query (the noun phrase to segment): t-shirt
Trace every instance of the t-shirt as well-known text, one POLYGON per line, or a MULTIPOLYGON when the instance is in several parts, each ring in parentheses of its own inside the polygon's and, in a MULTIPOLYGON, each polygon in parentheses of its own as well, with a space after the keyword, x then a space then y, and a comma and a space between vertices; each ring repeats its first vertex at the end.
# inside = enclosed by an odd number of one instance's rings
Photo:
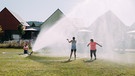
POLYGON ((24 50, 28 50, 28 46, 24 46, 23 48, 24 50))
POLYGON ((71 50, 72 49, 76 49, 76 40, 72 40, 71 50))
POLYGON ((90 50, 96 50, 96 44, 98 43, 94 42, 90 42, 89 44, 90 46, 90 50))

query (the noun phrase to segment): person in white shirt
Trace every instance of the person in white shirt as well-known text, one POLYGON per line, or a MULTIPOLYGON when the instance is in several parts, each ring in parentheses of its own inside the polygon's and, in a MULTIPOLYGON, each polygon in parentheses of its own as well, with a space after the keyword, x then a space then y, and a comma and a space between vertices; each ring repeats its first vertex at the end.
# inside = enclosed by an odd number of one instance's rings
POLYGON ((27 42, 26 42, 23 48, 24 52, 24 54, 28 54, 29 47, 27 42))
POLYGON ((69 39, 66 40, 70 43, 71 43, 71 52, 69 60, 69 62, 72 56, 73 51, 74 53, 74 58, 76 61, 76 44, 77 40, 76 42, 75 37, 73 37, 73 39, 69 41, 69 39))

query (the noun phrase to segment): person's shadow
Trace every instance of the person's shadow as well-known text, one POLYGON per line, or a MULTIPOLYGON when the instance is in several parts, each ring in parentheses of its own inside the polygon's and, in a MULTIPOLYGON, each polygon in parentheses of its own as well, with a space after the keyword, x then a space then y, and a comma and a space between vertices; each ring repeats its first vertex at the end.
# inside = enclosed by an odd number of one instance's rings
POLYGON ((67 61, 62 61, 62 63, 68 63, 74 61, 72 60, 65 60, 67 61))
POLYGON ((92 62, 96 60, 83 60, 83 62, 87 63, 88 62, 92 62))

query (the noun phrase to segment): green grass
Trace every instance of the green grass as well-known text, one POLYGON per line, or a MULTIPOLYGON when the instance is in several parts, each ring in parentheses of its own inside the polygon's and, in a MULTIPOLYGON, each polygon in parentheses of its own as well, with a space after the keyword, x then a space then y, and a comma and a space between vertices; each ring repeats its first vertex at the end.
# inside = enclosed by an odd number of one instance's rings
POLYGON ((70 61, 67 61, 68 57, 55 57, 43 56, 39 56, 35 54, 34 54, 30 56, 25 57, 24 55, 19 55, 19 53, 23 53, 23 50, 21 49, 1 49, 0 47, 0 76, 135 76, 135 64, 122 64, 109 61, 100 59, 98 59, 94 61, 90 61, 86 59, 81 58, 81 59, 74 60, 70 61))

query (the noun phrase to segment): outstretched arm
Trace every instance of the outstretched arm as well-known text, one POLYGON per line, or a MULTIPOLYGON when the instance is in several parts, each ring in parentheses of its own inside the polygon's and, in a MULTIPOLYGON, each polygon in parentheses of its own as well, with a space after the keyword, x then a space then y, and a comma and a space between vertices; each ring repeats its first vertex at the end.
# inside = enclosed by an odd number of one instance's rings
POLYGON ((96 44, 101 47, 103 46, 97 43, 96 44))
POLYGON ((71 40, 70 42, 68 38, 67 40, 70 44, 71 42, 71 40))
POLYGON ((87 45, 87 46, 88 47, 90 44, 87 45))

